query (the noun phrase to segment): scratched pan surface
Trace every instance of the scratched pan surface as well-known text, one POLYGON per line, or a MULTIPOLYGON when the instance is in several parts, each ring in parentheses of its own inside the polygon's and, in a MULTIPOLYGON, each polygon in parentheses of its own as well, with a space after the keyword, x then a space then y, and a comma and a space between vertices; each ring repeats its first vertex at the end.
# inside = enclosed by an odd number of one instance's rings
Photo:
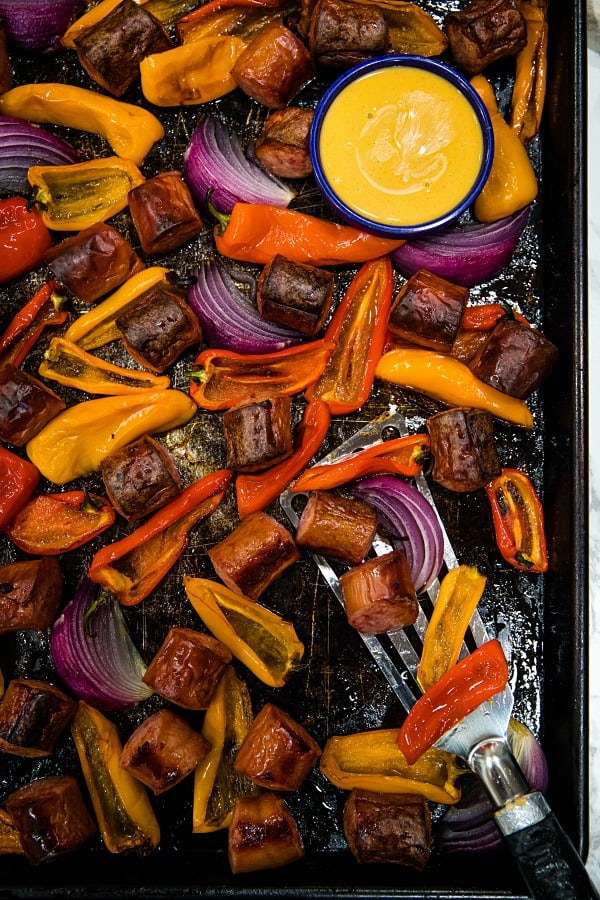
MULTIPOLYGON (((475 300, 511 300, 560 347, 561 358, 541 397, 531 400, 537 426, 531 434, 497 423, 499 452, 505 464, 528 468, 544 498, 551 560, 550 572, 541 578, 507 569, 496 552, 488 508, 481 491, 461 497, 430 485, 459 561, 479 565, 489 578, 480 613, 493 634, 510 629, 517 714, 541 739, 550 764, 549 801, 583 854, 587 841, 586 606, 585 342, 584 245, 582 3, 550 0, 549 90, 542 134, 532 148, 542 192, 508 271, 471 292, 475 300)), ((37 870, 12 855, 0 858, 0 898, 97 897, 118 898, 245 897, 398 897, 515 898, 525 896, 514 867, 502 849, 480 856, 446 857, 434 850, 427 872, 418 875, 393 866, 358 866, 348 852, 340 826, 344 796, 315 769, 299 793, 286 796, 304 838, 306 859, 285 869, 232 877, 227 863, 225 834, 193 835, 191 831, 192 779, 153 801, 163 831, 160 847, 148 857, 110 855, 98 840, 84 851, 37 870)), ((306 648, 304 661, 284 688, 272 691, 244 672, 256 709, 270 699, 305 724, 322 746, 330 735, 398 725, 404 712, 359 638, 346 626, 339 603, 320 578, 312 560, 306 557, 269 590, 262 602, 292 620, 306 648)), ((186 555, 151 597, 127 613, 132 636, 148 662, 171 624, 203 627, 186 599, 181 584, 182 573, 211 577, 213 573, 205 551, 238 524, 232 493, 210 520, 194 529, 186 555)), ((186 483, 225 463, 220 414, 200 411, 189 425, 161 438, 172 451, 186 483)), ((439 406, 414 394, 378 385, 365 408, 357 415, 335 419, 320 455, 325 455, 371 419, 395 406, 415 429, 439 406)), ((11 790, 43 775, 79 771, 77 756, 67 733, 50 759, 38 761, 4 755, 0 760, 0 807, 11 790)), ((55 677, 48 655, 47 634, 7 636, 0 641, 0 658, 5 676, 55 677)), ((201 109, 159 110, 168 135, 144 162, 144 175, 182 166, 184 151, 201 109)), ((47 57, 14 56, 15 82, 62 80, 91 86, 72 55, 65 53, 47 57)), ((207 108, 225 119, 248 144, 260 129, 267 112, 237 91, 207 108)), ((0 328, 51 273, 42 269, 0 289, 0 328)), ((174 254, 153 260, 186 275, 213 250, 209 223, 196 241, 174 254)), ((67 599, 102 539, 62 559, 67 599)), ((155 696, 131 712, 115 717, 124 738, 161 703, 155 696)), ((293 206, 328 216, 311 179, 301 184, 293 206)), ((80 133, 62 133, 88 154, 109 155, 103 142, 80 133)), ((489 73, 504 103, 510 95, 509 70, 499 66, 489 73)), ((171 372, 173 385, 185 390, 192 353, 179 361, 171 372)), ((422 3, 440 22, 444 12, 462 5, 456 1, 422 3)), ((313 106, 326 82, 311 85, 297 100, 313 106)), ((36 374, 47 338, 43 338, 24 366, 36 374)), ((350 267, 336 272, 338 298, 356 270, 350 267)), ((19 559, 20 553, 2 537, 0 561, 19 559)), ((112 220, 137 245, 127 212, 112 220)), ((120 346, 111 346, 108 358, 128 364, 120 346)), ((53 386, 71 404, 82 396, 53 386)), ((142 97, 135 87, 123 99, 137 103, 142 97)), ((103 489, 96 475, 86 480, 91 489, 103 489)), ((277 503, 268 510, 288 524, 277 503)), ((303 404, 296 398, 293 412, 298 422, 303 404)))

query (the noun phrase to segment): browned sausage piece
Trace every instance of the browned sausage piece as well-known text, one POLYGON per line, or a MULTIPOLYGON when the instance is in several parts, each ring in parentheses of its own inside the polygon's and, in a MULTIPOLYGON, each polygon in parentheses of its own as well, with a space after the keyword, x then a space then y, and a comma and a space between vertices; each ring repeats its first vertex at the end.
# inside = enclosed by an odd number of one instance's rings
POLYGON ((349 624, 363 634, 376 634, 406 627, 413 624, 417 619, 419 607, 407 560, 404 551, 396 550, 367 561, 345 572, 339 580, 349 624))
POLYGON ((143 366, 157 373, 162 373, 180 357, 185 351, 202 340, 201 328, 197 317, 187 303, 182 292, 174 288, 168 289, 159 288, 149 292, 140 300, 125 310, 115 321, 125 346, 134 359, 143 366))
POLYGON ((255 145, 255 154, 257 158, 266 169, 278 177, 295 179, 308 177, 313 171, 309 148, 310 131, 314 115, 314 109, 298 107, 288 107, 277 110, 270 114, 255 145))
POLYGON ((77 781, 73 776, 56 775, 39 779, 13 792, 6 800, 6 807, 18 831, 25 856, 34 865, 50 862, 63 855, 77 850, 97 832, 97 827, 86 806, 77 781))
POLYGON ((313 491, 310 495, 299 522, 296 534, 296 544, 314 553, 345 561, 353 565, 360 563, 368 554, 377 529, 377 514, 370 506, 362 501, 344 497, 328 491, 313 491))
POLYGON ((258 511, 248 516, 223 540, 208 550, 208 555, 219 578, 231 589, 248 597, 256 601, 273 581, 277 579, 285 570, 300 558, 300 554, 289 531, 275 519, 262 511, 258 511))
POLYGON ((469 289, 455 284, 426 270, 420 270, 409 279, 395 298, 388 323, 388 327, 393 334, 413 344, 442 352, 450 352, 459 329, 462 316, 469 294, 469 289))
POLYGON ((431 817, 427 800, 419 795, 405 794, 383 794, 354 788, 347 799, 344 807, 343 826, 344 834, 350 850, 360 864, 391 863, 423 871, 429 859, 431 848, 431 817))
POLYGON ((454 408, 439 413, 429 418, 426 423, 431 441, 431 452, 434 461, 432 476, 435 481, 450 490, 461 492, 476 490, 501 473, 501 464, 497 453, 494 433, 493 418, 489 413, 479 410, 467 408, 454 408))
POLYGON ((501 391, 519 399, 525 399, 545 381, 558 357, 558 348, 538 331, 513 319, 508 318, 498 323, 469 365, 474 374, 481 380, 501 391))
POLYGON ((76 711, 77 702, 53 685, 34 679, 14 679, 9 682, 0 704, 0 751, 27 757, 39 757, 48 756, 53 752, 56 741, 76 711))
POLYGON ((158 795, 173 787, 191 773, 212 748, 209 742, 189 725, 182 717, 167 709, 161 709, 142 722, 135 730, 124 744, 120 758, 120 766, 125 768, 136 778, 158 795))
POLYGON ((242 404, 227 410, 223 414, 223 423, 224 435, 227 451, 227 467, 241 472, 257 472, 268 468, 290 456, 293 451, 293 439, 291 421, 291 401, 288 396, 280 395, 270 399, 242 404))
POLYGON ((128 206, 143 250, 148 254, 162 254, 177 249, 198 234, 202 227, 202 222, 196 209, 189 189, 178 171, 161 173, 132 189, 128 195, 128 206))
POLYGON ((35 559, 28 559, 0 566, 0 634, 22 630, 44 630, 52 624, 57 616, 63 593, 63 581, 59 561, 54 557, 43 557, 35 559))
POLYGON ((144 264, 128 241, 118 232, 106 223, 98 223, 89 227, 49 248, 44 257, 44 262, 49 266, 56 278, 82 302, 91 303, 119 287, 130 277, 143 269, 144 264))
POLYGON ((157 19, 132 0, 121 0, 117 6, 97 23, 82 32, 74 41, 80 62, 91 78, 107 91, 118 98, 139 78, 139 67, 143 58, 151 54, 166 51, 172 47, 172 43, 166 31, 157 19))
POLYGON ((300 859, 304 856, 303 842, 295 821, 287 804, 275 792, 266 792, 256 797, 239 799, 236 803, 228 833, 228 854, 231 870, 235 874, 275 868, 287 865, 300 859))
POLYGON ((235 770, 260 786, 274 790, 289 791, 298 790, 321 754, 321 749, 308 731, 288 714, 272 703, 266 703, 257 714, 249 731, 241 744, 234 762, 235 770))
POLYGON ((445 28, 455 61, 470 74, 480 73, 492 63, 502 58, 515 55, 525 47, 527 38, 525 20, 515 0, 473 0, 461 10, 448 13, 445 19, 445 28))
POLYGON ((118 513, 132 523, 152 513, 180 494, 182 488, 181 477, 171 454, 156 440, 148 435, 110 454, 101 463, 100 470, 108 497, 118 513))
POLYGON ((315 77, 314 63, 308 49, 294 33, 282 24, 273 23, 257 35, 240 55, 233 66, 231 74, 240 89, 254 100, 270 108, 283 108, 315 77))
POLYGON ((257 306, 260 314, 264 319, 290 327, 309 336, 314 336, 322 326, 330 310, 334 287, 334 276, 332 272, 292 261, 279 254, 263 268, 257 284, 257 306))
POLYGON ((67 406, 62 399, 39 380, 23 370, 7 364, 0 371, 0 439, 15 446, 22 447, 41 430, 53 418, 67 406))
POLYGON ((382 11, 374 5, 349 2, 345 0, 318 0, 311 14, 309 33, 309 47, 317 65, 338 69, 347 68, 372 57, 388 53, 390 43, 388 26, 382 11))
POLYGON ((150 663, 143 677, 143 681, 162 697, 186 709, 197 710, 206 709, 226 666, 232 661, 231 652, 221 642, 209 635, 185 627, 171 627, 161 647, 150 663))

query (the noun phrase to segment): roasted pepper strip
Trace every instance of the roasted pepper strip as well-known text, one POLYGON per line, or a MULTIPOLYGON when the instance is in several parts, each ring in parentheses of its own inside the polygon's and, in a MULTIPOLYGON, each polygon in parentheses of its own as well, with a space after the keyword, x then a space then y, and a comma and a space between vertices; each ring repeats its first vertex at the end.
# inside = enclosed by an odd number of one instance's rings
POLYGON ((56 555, 76 549, 96 537, 112 525, 116 518, 116 512, 105 498, 79 490, 55 494, 39 494, 28 501, 5 530, 6 534, 13 543, 25 552, 34 555, 56 555))
POLYGON ((386 255, 402 245, 404 241, 384 238, 363 232, 350 226, 337 224, 294 210, 265 205, 239 202, 235 204, 230 214, 219 214, 219 225, 215 226, 214 235, 216 248, 223 255, 236 260, 259 264, 269 263, 277 253, 295 262, 317 266, 339 265, 349 263, 360 263, 386 255))
POLYGON ((492 330, 497 323, 508 314, 505 307, 498 303, 491 303, 466 307, 461 318, 460 329, 466 331, 487 331, 492 330))
POLYGON ((193 808, 193 833, 206 833, 228 828, 236 801, 241 797, 256 796, 262 790, 247 778, 234 771, 233 764, 237 753, 252 724, 253 718, 251 701, 247 685, 236 675, 232 666, 228 666, 218 683, 205 714, 201 733, 211 746, 211 750, 195 769, 193 808))
POLYGON ((291 492, 301 492, 315 490, 329 490, 364 476, 388 473, 411 477, 421 472, 424 464, 430 454, 430 440, 427 434, 414 434, 383 442, 372 446, 329 464, 318 465, 306 470, 290 487, 291 492))
POLYGON ((31 166, 28 171, 28 179, 33 189, 34 203, 41 208, 42 221, 49 229, 61 231, 77 231, 106 220, 127 207, 129 191, 144 182, 145 178, 135 164, 129 159, 114 156, 61 166, 31 166))
POLYGON ((373 384, 376 366, 384 349, 393 291, 393 276, 390 258, 386 257, 363 264, 355 276, 336 310, 326 333, 326 337, 334 342, 335 347, 323 373, 306 391, 307 400, 322 400, 327 403, 333 415, 344 415, 358 410, 367 400, 373 384))
POLYGON ((283 687, 293 669, 302 659, 304 647, 298 637, 292 624, 271 611, 242 595, 235 593, 223 585, 206 579, 184 576, 184 587, 189 600, 204 623, 214 636, 225 644, 234 656, 238 659, 260 680, 271 687, 283 687))
POLYGON ((466 365, 453 357, 424 349, 398 348, 384 353, 376 367, 376 377, 419 392, 450 406, 468 406, 485 410, 500 418, 526 428, 533 428, 533 417, 527 405, 522 401, 505 394, 477 379, 466 365))
POLYGON ((141 391, 134 394, 88 400, 67 409, 55 417, 26 444, 26 451, 30 459, 47 479, 57 484, 63 484, 78 477, 87 475, 98 470, 103 459, 111 453, 145 435, 166 431, 186 424, 196 412, 196 406, 189 396, 181 391, 171 389, 166 391, 141 391))
POLYGON ((412 765, 408 764, 397 743, 397 729, 377 729, 347 735, 330 737, 325 745, 320 761, 321 772, 338 788, 348 791, 355 788, 384 793, 406 793, 419 794, 436 803, 453 804, 460 799, 461 793, 458 784, 458 776, 465 771, 457 767, 454 755, 434 748, 427 750, 412 765))
POLYGON ((443 579, 435 602, 434 609, 425 633, 420 663, 417 672, 417 680, 422 690, 426 691, 434 684, 456 663, 467 628, 485 587, 486 579, 474 566, 460 565, 449 571, 443 579))
POLYGON ((121 337, 116 324, 116 318, 132 304, 138 301, 147 292, 159 286, 167 280, 169 270, 158 265, 143 270, 132 276, 111 295, 78 318, 67 330, 64 335, 65 339, 76 344, 83 350, 93 350, 121 337))
POLYGON ((65 297, 58 293, 59 287, 58 282, 50 280, 42 286, 25 306, 20 309, 11 321, 4 333, 0 338, 0 368, 9 363, 16 367, 20 366, 29 351, 34 345, 45 328, 50 325, 60 325, 66 321, 67 313, 62 307, 65 301, 65 297))
POLYGON ((25 273, 36 267, 42 262, 44 254, 52 242, 51 236, 38 210, 29 208, 26 199, 20 196, 0 200, 0 283, 4 283, 25 273))
POLYGON ((321 401, 313 401, 307 405, 296 435, 297 448, 292 455, 281 463, 265 471, 254 474, 238 474, 235 485, 238 511, 240 518, 265 508, 282 493, 313 457, 323 443, 329 427, 331 418, 328 405, 321 401))
POLYGON ((208 36, 221 35, 234 35, 247 42, 255 36, 265 27, 273 22, 282 21, 281 0, 211 0, 178 20, 176 27, 178 35, 182 43, 186 44, 208 36))
POLYGON ((381 12, 387 24, 391 51, 404 54, 412 54, 427 57, 439 56, 445 51, 448 45, 447 37, 430 15, 416 4, 399 0, 360 0, 361 3, 374 7, 381 12))
POLYGON ((127 103, 85 88, 59 83, 38 83, 18 86, 0 96, 0 114, 23 119, 33 122, 57 125, 98 134, 104 138, 117 156, 140 166, 155 143, 164 137, 164 127, 154 115, 140 106, 127 103))
POLYGON ((204 350, 194 362, 198 368, 191 372, 190 394, 199 407, 211 410, 223 410, 248 400, 258 401, 277 394, 293 395, 302 391, 322 373, 333 348, 333 342, 322 339, 267 354, 239 354, 232 351, 213 349, 204 350))
POLYGON ((126 537, 99 550, 92 559, 88 573, 91 580, 109 589, 123 606, 137 605, 150 594, 180 557, 187 545, 189 532, 196 523, 210 515, 220 505, 233 474, 231 470, 222 469, 207 475, 183 490, 179 496, 168 503, 143 524, 126 537))
POLYGON ((39 470, 31 463, 0 446, 0 530, 4 529, 27 502, 33 494, 39 482, 40 476, 39 470))
POLYGON ((508 679, 508 666, 499 640, 490 640, 481 645, 464 659, 457 663, 425 693, 418 700, 409 712, 398 733, 398 746, 411 765, 457 724, 478 707, 506 687, 508 679))
POLYGON ((503 558, 514 567, 531 572, 545 572, 548 568, 548 558, 544 525, 543 509, 534 487, 528 476, 521 470, 505 468, 500 475, 484 487, 490 503, 497 544, 503 558))
POLYGON ((44 354, 44 358, 38 369, 39 374, 44 378, 75 389, 84 391, 90 394, 97 394, 110 396, 137 393, 144 390, 167 390, 170 385, 170 378, 166 376, 159 376, 149 372, 121 367, 88 353, 75 344, 63 338, 53 338, 44 354))
POLYGON ((512 98, 511 125, 523 143, 530 141, 539 131, 546 92, 547 72, 547 51, 548 39, 547 6, 546 0, 519 0, 518 6, 526 20, 527 28, 527 45, 516 55, 516 67, 512 98))
POLYGON ((197 40, 160 53, 151 54, 143 59, 140 65, 141 85, 143 94, 147 101, 160 107, 195 105, 218 99, 237 88, 237 84, 230 72, 247 44, 234 36, 216 35, 197 40))

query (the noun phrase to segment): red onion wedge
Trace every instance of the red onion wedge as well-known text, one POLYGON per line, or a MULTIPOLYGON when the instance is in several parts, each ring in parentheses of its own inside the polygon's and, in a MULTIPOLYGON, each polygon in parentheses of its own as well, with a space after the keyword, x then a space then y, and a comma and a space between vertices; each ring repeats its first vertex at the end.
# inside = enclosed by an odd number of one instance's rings
POLYGON ((408 241, 391 254, 395 268, 408 278, 421 269, 425 269, 438 276, 460 285, 468 287, 484 282, 498 274, 507 264, 512 256, 529 217, 530 207, 528 206, 511 216, 490 224, 470 223, 452 227, 418 240, 408 241))
POLYGON ((77 697, 108 711, 128 708, 150 696, 153 692, 142 680, 146 667, 129 634, 121 607, 115 598, 107 593, 95 609, 94 605, 101 590, 85 576, 75 594, 53 626, 50 639, 50 649, 52 661, 67 690, 77 697))
POLYGON ((10 196, 17 195, 28 195, 30 187, 27 177, 28 168, 35 165, 62 165, 76 162, 79 158, 78 152, 66 142, 38 126, 10 116, 0 116, 0 192, 10 196))
POLYGON ((352 486, 352 493, 377 511, 382 525, 387 532, 394 546, 405 550, 415 590, 418 594, 428 588, 439 574, 443 563, 444 547, 443 532, 435 509, 414 486, 393 475, 382 475, 362 479, 352 486))
POLYGON ((30 50, 51 51, 60 49, 60 38, 66 30, 77 12, 83 8, 84 4, 83 0, 0 0, 0 15, 5 21, 6 32, 10 42, 20 48, 30 50))
MULTIPOLYGON (((195 274, 198 280, 188 289, 188 303, 197 316, 201 324, 205 341, 208 345, 243 353, 269 353, 302 343, 303 336, 292 330, 263 320, 251 298, 238 288, 233 278, 224 266, 215 260, 203 261, 195 274)), ((250 292, 255 293, 255 280, 244 273, 244 279, 249 282, 250 292)))
POLYGON ((218 212, 229 213, 236 202, 258 203, 280 207, 287 207, 295 195, 295 191, 264 169, 261 165, 245 156, 238 136, 214 116, 205 116, 199 120, 184 155, 183 175, 197 202, 205 209, 209 192, 212 205, 218 212))

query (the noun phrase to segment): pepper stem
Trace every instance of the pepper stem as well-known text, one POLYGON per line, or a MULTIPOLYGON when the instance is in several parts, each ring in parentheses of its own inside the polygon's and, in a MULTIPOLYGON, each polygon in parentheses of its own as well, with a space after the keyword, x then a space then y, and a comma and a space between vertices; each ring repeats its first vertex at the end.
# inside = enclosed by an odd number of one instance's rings
POLYGON ((216 209, 216 208, 212 202, 213 189, 209 189, 206 196, 206 207, 211 216, 216 220, 219 230, 219 234, 222 235, 225 231, 230 220, 231 214, 222 212, 216 209))

